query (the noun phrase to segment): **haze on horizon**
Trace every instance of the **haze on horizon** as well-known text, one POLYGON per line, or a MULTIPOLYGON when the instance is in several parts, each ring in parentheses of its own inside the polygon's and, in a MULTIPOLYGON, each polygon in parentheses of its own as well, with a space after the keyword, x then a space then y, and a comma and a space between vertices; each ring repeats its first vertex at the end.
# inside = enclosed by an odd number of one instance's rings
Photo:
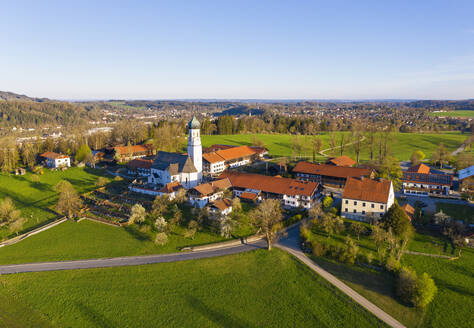
POLYGON ((362 2, 340 1, 330 2, 244 1, 234 2, 212 1, 144 1, 137 3, 130 1, 84 1, 78 2, 56 1, 9 1, 4 3, 0 29, 3 41, 0 53, 0 90, 53 99, 337 99, 474 99, 474 1, 457 1, 453 4, 446 1, 399 1, 395 2, 367 1, 362 2))

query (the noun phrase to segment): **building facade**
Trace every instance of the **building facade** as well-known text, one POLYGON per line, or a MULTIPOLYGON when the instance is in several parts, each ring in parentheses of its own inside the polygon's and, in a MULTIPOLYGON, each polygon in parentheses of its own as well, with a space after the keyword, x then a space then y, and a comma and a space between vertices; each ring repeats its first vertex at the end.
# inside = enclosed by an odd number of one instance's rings
POLYGON ((70 157, 66 155, 60 154, 53 152, 47 152, 40 155, 44 160, 46 167, 51 168, 56 168, 69 167, 71 166, 70 161, 70 157))
POLYGON ((446 174, 440 171, 435 171, 425 164, 421 164, 411 167, 403 172, 402 185, 404 194, 415 196, 434 196, 449 195, 453 184, 453 176, 450 174, 446 174))

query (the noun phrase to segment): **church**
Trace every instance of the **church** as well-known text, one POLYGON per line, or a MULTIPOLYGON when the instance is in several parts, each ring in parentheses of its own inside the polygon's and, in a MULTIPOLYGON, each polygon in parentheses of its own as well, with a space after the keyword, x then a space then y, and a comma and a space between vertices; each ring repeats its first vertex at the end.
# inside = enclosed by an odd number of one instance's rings
POLYGON ((194 116, 188 125, 189 129, 189 134, 187 150, 187 154, 183 154, 159 151, 151 167, 151 172, 147 179, 149 184, 165 186, 170 183, 180 183, 186 190, 194 187, 200 183, 202 179, 202 148, 200 134, 200 123, 194 116))

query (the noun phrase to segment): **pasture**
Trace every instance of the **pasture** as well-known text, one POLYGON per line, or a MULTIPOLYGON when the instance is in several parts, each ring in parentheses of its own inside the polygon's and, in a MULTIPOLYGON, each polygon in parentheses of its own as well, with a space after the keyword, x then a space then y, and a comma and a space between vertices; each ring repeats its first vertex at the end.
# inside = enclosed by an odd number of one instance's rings
POLYGON ((470 118, 474 117, 474 110, 455 110, 457 111, 437 112, 430 112, 429 116, 442 117, 458 117, 462 118, 467 117, 465 118, 470 118))
POLYGON ((138 325, 144 327, 380 327, 384 324, 305 266, 284 252, 275 249, 270 252, 263 250, 209 259, 128 267, 18 274, 1 277, 0 327, 13 322, 18 327, 42 326, 65 327, 133 327, 138 325))

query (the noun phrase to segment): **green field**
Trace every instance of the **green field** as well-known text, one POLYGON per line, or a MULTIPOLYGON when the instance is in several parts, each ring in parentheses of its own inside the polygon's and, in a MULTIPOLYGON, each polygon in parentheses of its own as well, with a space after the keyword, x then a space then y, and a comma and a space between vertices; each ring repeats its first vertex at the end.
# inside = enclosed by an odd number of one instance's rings
MULTIPOLYGON (((92 190, 95 182, 99 176, 105 176, 105 172, 99 169, 79 168, 74 167, 64 171, 55 171, 45 170, 44 175, 39 175, 39 182, 32 179, 33 174, 28 173, 23 176, 19 176, 0 174, 0 199, 7 197, 12 198, 17 208, 21 210, 23 218, 28 219, 23 229, 27 229, 58 216, 54 209, 59 194, 53 189, 57 183, 62 180, 66 180, 70 182, 79 193, 92 190)), ((5 237, 9 232, 5 229, 0 229, 0 238, 5 237)))
POLYGON ((429 114, 430 116, 443 117, 474 117, 474 111, 472 110, 455 110, 457 111, 439 112, 432 112, 429 114))
POLYGON ((1 277, 0 310, 0 326, 23 327, 182 327, 379 327, 384 325, 376 318, 291 256, 275 248, 270 252, 263 250, 210 259, 127 267, 20 274, 1 277))
POLYGON ((457 220, 462 220, 468 223, 474 223, 474 206, 457 204, 446 203, 440 202, 436 202, 436 211, 438 212, 441 210, 448 215, 457 220))
POLYGON ((152 240, 152 235, 143 234, 131 229, 112 226, 87 220, 83 220, 79 222, 68 221, 14 244, 0 248, 0 264, 26 263, 31 262, 52 261, 110 257, 139 255, 178 252, 181 247, 211 243, 225 240, 218 235, 204 232, 197 232, 194 239, 188 239, 175 232, 170 235, 168 243, 163 246, 156 246, 152 240))
MULTIPOLYGON (((466 136, 458 132, 446 132, 442 133, 398 133, 394 134, 393 141, 389 146, 394 156, 401 160, 409 160, 413 151, 419 149, 423 151, 426 155, 428 159, 440 143, 443 143, 449 151, 454 151, 464 142, 466 136)), ((291 157, 292 153, 292 139, 294 136, 286 134, 255 134, 251 135, 202 135, 203 146, 207 147, 213 144, 246 145, 252 145, 253 138, 260 139, 269 150, 270 155, 291 157)), ((323 144, 322 149, 330 148, 329 141, 329 136, 326 132, 317 136, 322 140, 323 144)), ((365 142, 361 154, 361 160, 369 160, 369 152, 367 149, 365 142)), ((347 146, 343 154, 356 158, 351 146, 347 146)), ((310 144, 313 136, 299 136, 306 144, 310 144)), ((339 149, 335 153, 327 152, 328 155, 339 156, 339 149)), ((312 154, 309 150, 304 156, 312 159, 312 154)))

